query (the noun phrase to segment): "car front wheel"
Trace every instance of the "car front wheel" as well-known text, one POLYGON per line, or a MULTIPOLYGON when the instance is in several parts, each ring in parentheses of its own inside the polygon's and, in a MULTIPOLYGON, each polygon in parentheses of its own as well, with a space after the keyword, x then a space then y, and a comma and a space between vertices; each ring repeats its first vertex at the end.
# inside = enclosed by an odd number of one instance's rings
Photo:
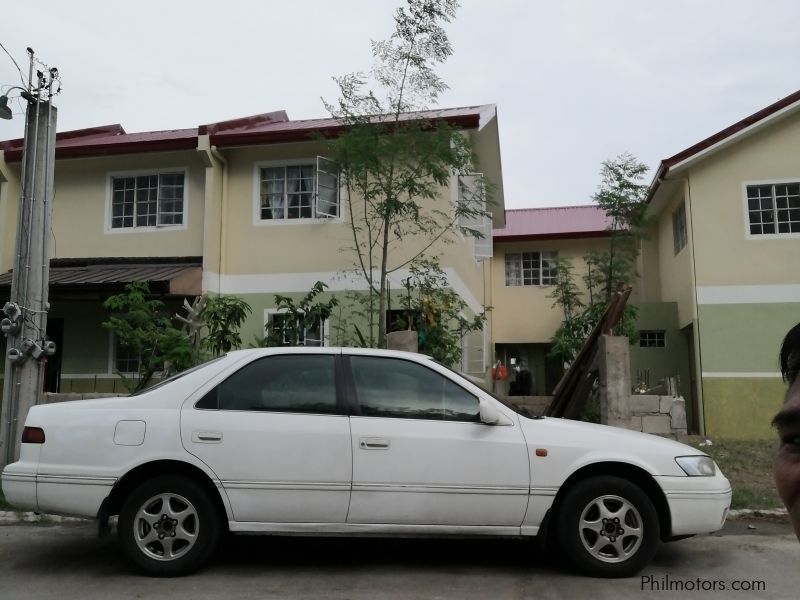
POLYGON ((186 574, 199 568, 209 556, 216 546, 220 536, 220 520, 208 495, 195 481, 179 476, 161 476, 145 482, 135 489, 125 502, 120 513, 117 527, 122 546, 130 558, 148 574, 159 576, 174 576, 186 574))
POLYGON ((560 508, 558 518, 558 537, 565 556, 581 571, 590 575, 604 577, 624 577, 634 575, 647 565, 657 550, 660 537, 660 529, 658 517, 651 500, 639 487, 627 480, 611 476, 598 476, 581 481, 569 490, 560 508))

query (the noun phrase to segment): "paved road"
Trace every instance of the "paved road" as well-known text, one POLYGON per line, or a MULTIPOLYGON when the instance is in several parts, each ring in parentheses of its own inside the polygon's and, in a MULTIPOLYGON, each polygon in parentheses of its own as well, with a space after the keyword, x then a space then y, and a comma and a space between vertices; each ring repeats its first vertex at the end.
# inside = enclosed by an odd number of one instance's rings
POLYGON ((90 525, 79 523, 52 525, 13 524, 0 526, 0 596, 3 600, 160 598, 201 600, 278 598, 439 598, 444 599, 503 598, 589 598, 593 600, 635 598, 798 598, 800 546, 787 525, 755 521, 756 530, 747 529, 747 521, 730 522, 720 534, 698 537, 662 546, 653 564, 639 577, 622 580, 602 580, 579 577, 564 569, 555 558, 543 555, 531 543, 508 540, 391 540, 359 539, 235 537, 225 541, 212 566, 192 576, 175 579, 157 579, 140 576, 129 567, 114 538, 98 539, 90 525), (735 581, 763 581, 766 591, 738 591, 660 592, 647 581, 664 585, 665 577, 688 586, 709 586, 718 580, 729 588, 735 581))

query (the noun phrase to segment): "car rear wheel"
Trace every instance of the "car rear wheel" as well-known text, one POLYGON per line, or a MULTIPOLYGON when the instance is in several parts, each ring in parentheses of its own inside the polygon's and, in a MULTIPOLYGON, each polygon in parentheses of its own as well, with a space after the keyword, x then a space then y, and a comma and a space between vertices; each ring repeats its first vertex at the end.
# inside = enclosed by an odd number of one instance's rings
POLYGON ((186 574, 199 568, 207 559, 218 543, 221 529, 219 517, 206 491, 191 479, 178 476, 162 476, 144 482, 131 493, 121 509, 118 524, 118 534, 124 549, 133 562, 149 574, 159 576, 174 576, 186 574))
POLYGON ((581 481, 569 490, 559 510, 557 535, 564 554, 580 571, 590 575, 604 577, 624 577, 634 575, 647 565, 657 550, 660 537, 660 529, 658 516, 650 499, 639 487, 627 480, 611 476, 598 476, 581 481))

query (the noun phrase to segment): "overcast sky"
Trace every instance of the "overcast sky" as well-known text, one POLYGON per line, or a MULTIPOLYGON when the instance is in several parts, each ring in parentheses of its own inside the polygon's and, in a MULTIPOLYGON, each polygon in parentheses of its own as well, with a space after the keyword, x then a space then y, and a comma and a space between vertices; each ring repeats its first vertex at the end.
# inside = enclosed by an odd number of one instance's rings
MULTIPOLYGON (((661 160, 800 88, 800 1, 789 0, 463 0, 456 20, 447 28, 455 53, 439 72, 451 88, 441 97, 440 107, 496 103, 498 110, 507 208, 588 204, 598 185, 601 162, 628 150, 654 169, 661 160)), ((31 46, 45 63, 60 68, 64 90, 57 100, 59 131, 119 122, 129 132, 180 128, 281 109, 294 119, 328 116, 320 99, 335 100, 338 92, 330 77, 370 68, 370 39, 386 39, 393 30, 392 12, 401 0, 268 0, 254 1, 158 0, 117 1, 103 0, 4 1, 0 21, 0 40, 27 72, 26 46, 31 46)), ((19 83, 19 75, 8 55, 0 55, 0 90, 19 83)), ((0 140, 23 136, 23 116, 0 122, 0 140)))

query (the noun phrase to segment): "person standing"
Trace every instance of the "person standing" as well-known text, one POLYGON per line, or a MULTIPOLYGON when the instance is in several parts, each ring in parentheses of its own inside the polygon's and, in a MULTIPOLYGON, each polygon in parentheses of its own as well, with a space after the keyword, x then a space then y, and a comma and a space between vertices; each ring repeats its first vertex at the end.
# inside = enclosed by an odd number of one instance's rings
POLYGON ((785 335, 780 352, 780 365, 783 378, 789 386, 783 406, 773 419, 772 423, 777 429, 780 444, 774 463, 774 476, 778 493, 787 509, 796 534, 800 541, 800 378, 797 374, 800 370, 800 322, 785 335))

